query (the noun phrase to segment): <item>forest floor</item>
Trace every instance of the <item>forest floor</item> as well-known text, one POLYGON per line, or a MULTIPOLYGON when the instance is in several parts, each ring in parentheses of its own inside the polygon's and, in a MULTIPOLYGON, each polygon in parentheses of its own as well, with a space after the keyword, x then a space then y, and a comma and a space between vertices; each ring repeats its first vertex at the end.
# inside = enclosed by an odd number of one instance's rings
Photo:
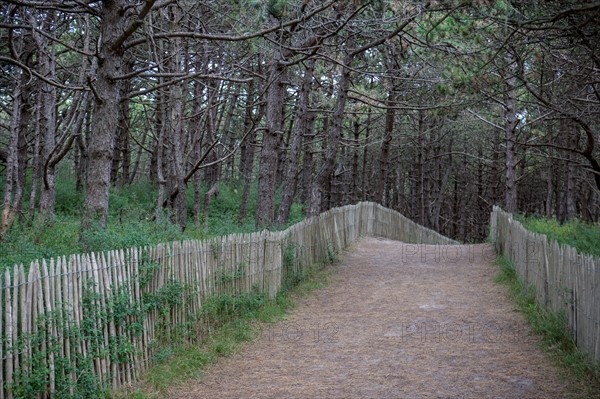
POLYGON ((415 245, 375 238, 365 238, 344 254, 328 286, 301 300, 286 320, 264 328, 260 337, 234 355, 209 367, 200 379, 172 388, 169 396, 180 398, 561 398, 574 397, 572 390, 548 357, 537 345, 537 338, 531 332, 525 320, 508 297, 504 286, 493 283, 498 271, 493 250, 489 244, 451 246, 415 245))

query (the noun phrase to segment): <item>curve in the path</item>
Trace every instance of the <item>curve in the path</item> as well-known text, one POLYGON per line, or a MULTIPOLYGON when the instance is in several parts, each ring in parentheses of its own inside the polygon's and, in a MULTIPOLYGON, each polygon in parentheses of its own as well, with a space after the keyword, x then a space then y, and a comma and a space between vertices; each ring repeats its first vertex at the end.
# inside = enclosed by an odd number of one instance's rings
POLYGON ((367 237, 345 254, 329 286, 305 299, 286 321, 265 329, 260 339, 235 355, 211 367, 202 379, 173 390, 172 397, 185 398, 487 398, 569 398, 569 390, 547 358, 536 346, 536 341, 522 317, 506 297, 505 289, 493 282, 498 268, 493 264, 494 252, 488 244, 457 246, 414 245, 367 237))

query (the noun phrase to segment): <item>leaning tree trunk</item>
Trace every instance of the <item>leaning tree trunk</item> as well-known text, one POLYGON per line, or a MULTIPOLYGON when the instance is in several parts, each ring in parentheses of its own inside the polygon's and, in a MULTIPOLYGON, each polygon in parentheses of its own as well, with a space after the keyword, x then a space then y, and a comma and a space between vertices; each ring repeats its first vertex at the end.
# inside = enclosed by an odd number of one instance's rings
POLYGON ((327 141, 327 146, 323 163, 316 175, 311 191, 311 195, 308 216, 317 216, 321 211, 321 204, 323 195, 327 189, 329 179, 333 172, 335 165, 337 152, 342 134, 344 114, 346 102, 350 85, 351 71, 350 66, 354 57, 355 53, 351 53, 346 56, 344 65, 339 80, 336 102, 327 141))
MULTIPOLYGON (((204 82, 196 81, 194 84, 194 92, 192 110, 192 116, 189 120, 189 125, 188 129, 191 133, 193 161, 194 163, 199 161, 202 155, 202 147, 204 135, 204 131, 201 129, 201 125, 204 115, 202 108, 205 85, 204 82)), ((201 204, 202 200, 201 193, 201 189, 202 177, 200 173, 195 173, 193 177, 193 189, 194 195, 193 206, 194 224, 199 226, 202 214, 201 209, 201 204)), ((196 68, 200 69, 202 66, 200 62, 197 62, 196 68)))
POLYGON ((517 138, 517 127, 518 121, 516 116, 517 110, 517 92, 516 94, 517 83, 516 78, 512 75, 505 77, 505 111, 504 115, 505 119, 505 165, 506 169, 505 180, 505 207, 507 211, 513 213, 517 211, 517 183, 516 168, 517 160, 515 147, 517 138))
POLYGON ((309 120, 309 103, 314 65, 314 60, 311 60, 307 66, 304 74, 300 96, 297 112, 296 123, 293 130, 291 141, 289 160, 286 171, 283 186, 283 196, 278 215, 277 222, 280 225, 287 223, 297 187, 297 180, 299 161, 301 149, 302 137, 308 126, 309 120))
MULTIPOLYGON (((209 163, 214 163, 208 169, 208 177, 207 181, 210 186, 204 197, 204 208, 203 215, 205 232, 209 226, 209 212, 212 201, 219 193, 220 189, 221 169, 221 165, 217 163, 219 156, 216 147, 211 149, 208 158, 209 163)), ((217 111, 219 95, 219 86, 216 81, 212 81, 207 84, 208 96, 208 106, 206 122, 206 139, 208 148, 214 146, 217 140, 217 111)))
POLYGON ((384 191, 388 179, 390 150, 393 134, 395 118, 395 111, 396 93, 392 83, 392 85, 389 90, 388 95, 385 125, 384 136, 381 148, 379 163, 379 177, 375 186, 374 201, 383 205, 384 195, 384 191))
POLYGON ((274 217, 276 175, 280 138, 283 133, 284 105, 285 91, 284 78, 286 67, 283 63, 282 55, 280 49, 275 49, 270 67, 267 97, 267 103, 266 128, 263 133, 263 137, 259 173, 258 190, 260 199, 258 203, 256 214, 256 227, 266 227, 272 224, 274 217))
POLYGON ((240 163, 240 174, 244 182, 243 191, 241 201, 239 217, 239 223, 243 224, 247 215, 248 205, 254 165, 257 132, 255 126, 259 124, 266 112, 266 107, 262 104, 260 105, 256 119, 253 118, 254 97, 255 93, 254 86, 254 81, 249 81, 248 91, 248 95, 245 107, 244 134, 249 133, 245 140, 245 148, 243 156, 240 163))
POLYGON ((352 203, 357 202, 360 198, 358 194, 359 170, 359 146, 360 130, 361 126, 359 122, 360 115, 355 115, 355 118, 353 122, 353 135, 354 137, 353 146, 354 144, 352 161, 351 180, 351 193, 352 203))
MULTIPOLYGON (((233 93, 231 97, 231 101, 226 115, 223 124, 223 142, 227 143, 227 147, 230 152, 235 148, 236 144, 236 136, 234 133, 234 127, 232 127, 234 119, 234 113, 238 105, 238 100, 240 93, 241 89, 241 85, 236 85, 233 93)), ((234 173, 234 169, 235 157, 231 156, 226 162, 225 173, 228 174, 233 181, 234 173)))
POLYGON ((369 143, 370 135, 372 124, 372 116, 371 109, 369 109, 367 115, 366 127, 365 132, 365 140, 362 157, 361 190, 361 197, 362 201, 367 201, 369 197, 368 198, 369 183, 367 178, 368 174, 369 143))

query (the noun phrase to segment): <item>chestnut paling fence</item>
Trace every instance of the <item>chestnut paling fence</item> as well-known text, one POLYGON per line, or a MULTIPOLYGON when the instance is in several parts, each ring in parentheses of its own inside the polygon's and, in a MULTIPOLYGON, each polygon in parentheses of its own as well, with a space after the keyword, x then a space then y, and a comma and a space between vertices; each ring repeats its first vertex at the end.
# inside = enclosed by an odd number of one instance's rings
POLYGON ((0 275, 0 382, 0 398, 86 396, 100 387, 115 388, 133 382, 151 362, 165 342, 199 342, 210 332, 210 312, 235 312, 236 306, 243 306, 242 297, 272 297, 287 284, 299 281, 311 265, 326 261, 362 236, 375 235, 411 243, 452 244, 456 242, 411 221, 397 212, 373 203, 363 202, 330 210, 316 217, 305 220, 283 231, 227 235, 220 238, 167 243, 155 246, 67 256, 32 262, 28 268, 18 265, 0 275))
POLYGON ((519 276, 525 284, 535 287, 537 303, 556 313, 565 313, 567 326, 577 346, 595 362, 600 364, 600 258, 589 255, 577 253, 576 249, 567 245, 560 245, 555 240, 549 241, 546 236, 528 231, 508 213, 495 206, 491 215, 490 233, 497 252, 508 257, 513 264, 519 276))

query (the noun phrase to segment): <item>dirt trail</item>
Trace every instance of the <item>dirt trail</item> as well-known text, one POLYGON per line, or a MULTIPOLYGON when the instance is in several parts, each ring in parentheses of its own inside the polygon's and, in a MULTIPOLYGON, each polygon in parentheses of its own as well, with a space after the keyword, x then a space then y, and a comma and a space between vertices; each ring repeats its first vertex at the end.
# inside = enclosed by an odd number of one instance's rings
POLYGON ((569 398, 568 388, 536 344, 523 318, 506 297, 505 289, 493 282, 498 267, 493 265, 494 253, 488 244, 461 246, 417 246, 383 239, 367 238, 358 243, 344 255, 331 284, 303 301, 286 321, 265 330, 261 338, 235 355, 211 367, 201 381, 194 381, 173 390, 172 397, 183 398, 516 398, 569 398))

